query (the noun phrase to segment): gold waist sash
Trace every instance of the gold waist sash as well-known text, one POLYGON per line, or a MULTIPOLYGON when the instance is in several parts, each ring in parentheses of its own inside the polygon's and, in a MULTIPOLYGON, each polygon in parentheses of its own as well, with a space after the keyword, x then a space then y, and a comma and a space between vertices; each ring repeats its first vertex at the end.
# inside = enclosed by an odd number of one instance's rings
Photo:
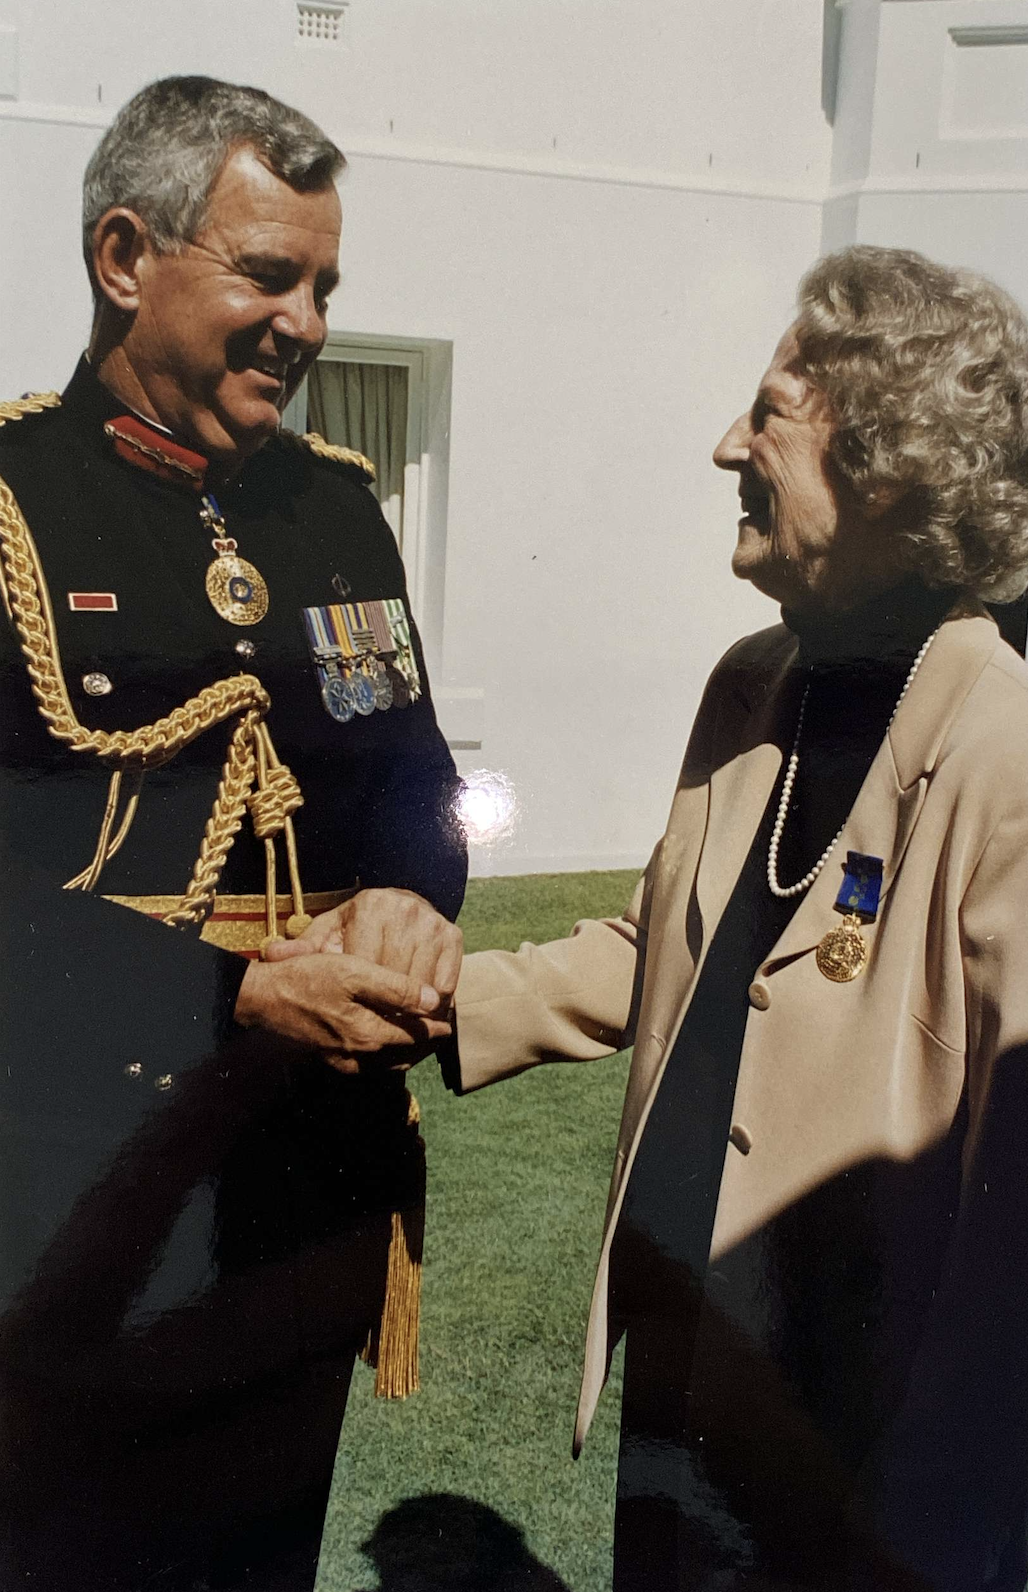
MULTIPOLYGON (((243 895, 219 894, 215 896, 213 909, 203 924, 200 939, 221 949, 232 951, 255 960, 268 933, 266 899, 264 894, 243 895)), ((104 899, 160 920, 164 919, 182 901, 179 895, 155 895, 147 896, 105 895, 104 899)), ((342 890, 304 893, 305 910, 311 917, 330 910, 355 893, 357 886, 342 890)), ((293 896, 279 893, 275 898, 278 933, 285 938, 285 924, 294 910, 293 896)))

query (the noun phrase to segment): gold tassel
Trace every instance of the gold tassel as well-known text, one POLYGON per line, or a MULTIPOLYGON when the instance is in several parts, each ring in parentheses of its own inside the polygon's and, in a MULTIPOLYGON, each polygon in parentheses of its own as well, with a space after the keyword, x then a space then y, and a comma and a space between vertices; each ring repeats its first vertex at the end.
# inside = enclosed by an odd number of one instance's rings
MULTIPOLYGON (((380 1322, 370 1333, 360 1357, 376 1370, 375 1398, 402 1399, 419 1390, 419 1340, 422 1261, 425 1218, 424 1144, 419 1135, 417 1143, 421 1158, 421 1186, 417 1203, 411 1208, 392 1212, 385 1298, 380 1322)), ((418 1103, 412 1095, 408 1095, 408 1127, 415 1127, 421 1118, 418 1103)))

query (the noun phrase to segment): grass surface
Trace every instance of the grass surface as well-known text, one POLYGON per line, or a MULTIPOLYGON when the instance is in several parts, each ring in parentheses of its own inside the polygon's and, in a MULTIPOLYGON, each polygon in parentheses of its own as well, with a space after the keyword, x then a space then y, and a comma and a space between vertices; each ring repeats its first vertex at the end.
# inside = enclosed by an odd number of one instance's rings
MULTIPOLYGON (((572 1462, 570 1449, 588 1304, 627 1069, 627 1055, 596 1063, 541 1068, 461 1100, 447 1094, 431 1061, 413 1075, 428 1147, 429 1181, 422 1324, 421 1393, 401 1405, 372 1399, 372 1374, 359 1366, 351 1393, 322 1553, 317 1592, 561 1592, 608 1592, 619 1400, 619 1363, 580 1461, 572 1462)), ((469 951, 562 937, 578 917, 615 914, 628 902, 636 875, 614 872, 472 881, 461 922, 469 951)))

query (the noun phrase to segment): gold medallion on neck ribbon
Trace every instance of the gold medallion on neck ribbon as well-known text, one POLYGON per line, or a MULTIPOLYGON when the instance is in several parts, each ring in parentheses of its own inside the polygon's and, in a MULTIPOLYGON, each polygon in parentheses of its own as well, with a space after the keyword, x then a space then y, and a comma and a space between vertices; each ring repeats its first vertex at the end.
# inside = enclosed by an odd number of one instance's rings
POLYGON ((206 491, 201 498, 200 514, 202 522, 212 534, 211 544, 217 556, 207 569, 205 579, 206 592, 213 607, 220 617, 235 625, 248 626, 260 622, 268 612, 269 598, 267 585, 256 567, 238 554, 238 542, 228 533, 221 509, 212 493, 206 491))
POLYGON ((236 625, 245 626, 256 624, 266 616, 269 606, 268 588, 263 578, 254 565, 234 552, 225 552, 218 555, 207 568, 205 580, 206 592, 213 607, 220 617, 236 625))

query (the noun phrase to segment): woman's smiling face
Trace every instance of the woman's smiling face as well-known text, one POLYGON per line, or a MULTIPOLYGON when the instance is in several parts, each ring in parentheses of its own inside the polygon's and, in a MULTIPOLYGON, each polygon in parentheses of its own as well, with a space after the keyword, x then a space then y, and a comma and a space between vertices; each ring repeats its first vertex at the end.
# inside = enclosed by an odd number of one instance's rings
POLYGON ((794 327, 780 340, 751 408, 734 422, 716 447, 713 458, 717 467, 737 472, 742 513, 732 563, 733 572, 781 604, 800 611, 836 611, 846 609, 894 583, 903 574, 881 526, 882 517, 862 511, 834 474, 828 450, 834 425, 825 398, 804 376, 794 327))

